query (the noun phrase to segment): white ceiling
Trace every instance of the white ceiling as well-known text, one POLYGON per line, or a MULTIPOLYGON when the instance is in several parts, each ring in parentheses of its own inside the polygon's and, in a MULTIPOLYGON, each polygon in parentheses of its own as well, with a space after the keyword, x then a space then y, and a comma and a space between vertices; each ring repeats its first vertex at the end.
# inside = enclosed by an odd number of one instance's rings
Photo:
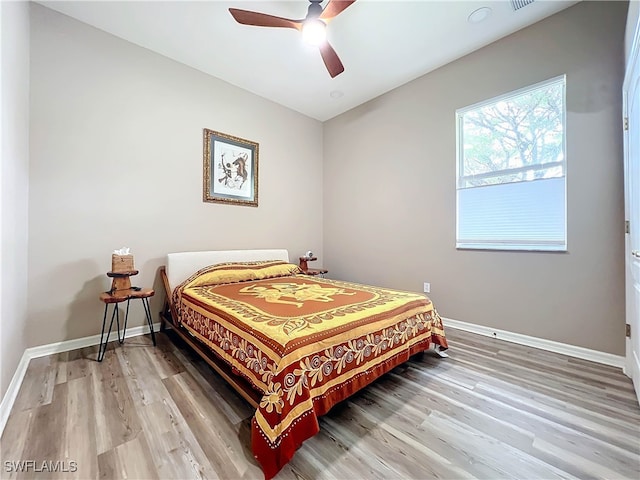
POLYGON ((294 19, 304 18, 309 4, 307 0, 271 1, 267 0, 203 1, 43 1, 39 3, 136 44, 156 52, 321 121, 329 119, 464 55, 574 4, 578 0, 538 0, 514 12, 509 0, 412 0, 358 0, 328 25, 328 38, 345 65, 345 72, 332 79, 328 74, 317 49, 302 42, 298 31, 291 29, 254 27, 237 24, 228 12, 229 7, 253 10, 294 19), (479 24, 466 21, 471 12, 485 6, 492 8, 492 14, 479 24), (332 92, 342 92, 342 97, 333 99, 332 92))

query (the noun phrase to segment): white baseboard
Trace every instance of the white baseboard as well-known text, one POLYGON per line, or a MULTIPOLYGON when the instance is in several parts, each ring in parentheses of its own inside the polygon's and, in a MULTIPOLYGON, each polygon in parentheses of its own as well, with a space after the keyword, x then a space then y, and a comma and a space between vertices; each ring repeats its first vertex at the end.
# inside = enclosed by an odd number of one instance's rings
MULTIPOLYGON (((100 335, 94 335, 92 336, 75 339, 29 348, 25 352, 29 352, 29 359, 36 358, 62 352, 69 351, 90 346, 98 345, 100 342, 100 335)), ((150 333, 148 325, 133 327, 128 327, 126 333, 125 338, 133 337, 150 333)), ((160 323, 154 324, 154 331, 159 331, 160 323)), ((109 340, 112 341, 116 333, 112 332, 109 340)))
POLYGON ((1 436, 14 403, 16 399, 29 364, 30 358, 26 349, 22 356, 15 372, 0 405, 0 436, 1 436))
POLYGON ((442 320, 445 326, 485 336, 540 349, 611 366, 617 367, 622 369, 625 364, 625 357, 608 353, 577 346, 549 340, 479 325, 442 317, 442 320))
MULTIPOLYGON (((6 392, 0 404, 0 437, 4 430, 9 415, 16 399, 31 359, 91 346, 100 344, 100 334, 91 336, 29 348, 25 350, 6 392)), ((127 328, 125 338, 133 337, 150 333, 148 325, 127 328)), ((153 324, 154 332, 158 332, 160 328, 160 323, 153 324)), ((116 333, 112 332, 110 342, 116 333)))

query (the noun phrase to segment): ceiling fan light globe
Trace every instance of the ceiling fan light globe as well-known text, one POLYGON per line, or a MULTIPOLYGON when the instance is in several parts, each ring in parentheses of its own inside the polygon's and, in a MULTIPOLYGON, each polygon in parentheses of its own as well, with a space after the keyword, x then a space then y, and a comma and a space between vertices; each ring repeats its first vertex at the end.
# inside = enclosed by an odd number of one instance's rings
POLYGON ((308 44, 318 46, 322 44, 326 41, 326 24, 322 21, 318 19, 312 19, 305 21, 302 27, 302 33, 303 41, 308 44))

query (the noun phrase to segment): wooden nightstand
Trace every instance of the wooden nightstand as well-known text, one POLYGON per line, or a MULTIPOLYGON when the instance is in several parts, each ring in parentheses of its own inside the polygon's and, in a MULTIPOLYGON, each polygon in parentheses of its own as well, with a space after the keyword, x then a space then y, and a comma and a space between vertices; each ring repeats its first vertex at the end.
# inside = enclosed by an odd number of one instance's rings
POLYGON ((124 258, 129 261, 124 267, 113 271, 107 272, 107 276, 112 278, 112 286, 110 290, 101 294, 99 298, 105 305, 101 335, 100 344, 97 359, 100 363, 103 359, 107 348, 114 319, 115 317, 118 339, 120 345, 124 342, 128 317, 130 299, 141 299, 144 308, 146 319, 150 329, 154 346, 156 345, 155 332, 154 334, 151 312, 148 299, 154 295, 154 289, 135 287, 131 287, 130 277, 139 274, 138 270, 133 269, 133 263, 132 256, 122 256, 114 255, 115 259, 113 262, 114 267, 120 267, 120 259, 124 258), (122 334, 120 336, 120 320, 118 304, 125 301, 127 302, 122 334), (107 331, 106 339, 104 339, 108 309, 110 304, 114 305, 108 330, 107 331))
POLYGON ((312 276, 316 276, 319 275, 323 277, 329 271, 325 269, 318 269, 308 268, 308 262, 317 260, 317 257, 310 257, 312 258, 304 257, 299 258, 300 263, 299 265, 304 274, 312 276))
POLYGON ((303 271, 304 274, 312 276, 321 275, 319 276, 324 276, 324 274, 328 273, 328 270, 324 269, 313 269, 309 268, 303 271))
POLYGON ((149 326, 154 347, 156 342, 151 315, 151 312, 148 299, 154 295, 154 290, 135 287, 125 290, 109 291, 101 294, 100 299, 105 305, 99 350, 97 359, 100 363, 105 355, 113 323, 114 316, 116 320, 117 333, 119 343, 123 343, 125 339, 129 308, 130 299, 140 299, 143 305, 147 322, 149 326), (118 303, 127 301, 126 310, 121 337, 120 333, 120 323, 118 303), (114 305, 109 326, 106 337, 103 344, 108 308, 110 304, 114 305))

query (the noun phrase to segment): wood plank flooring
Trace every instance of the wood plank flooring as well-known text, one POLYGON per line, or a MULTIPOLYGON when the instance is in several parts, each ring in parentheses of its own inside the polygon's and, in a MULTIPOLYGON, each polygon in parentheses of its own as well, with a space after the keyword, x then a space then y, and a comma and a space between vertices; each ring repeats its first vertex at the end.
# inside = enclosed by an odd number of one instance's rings
MULTIPOLYGON (((435 478, 468 479, 640 478, 640 412, 630 380, 618 369, 450 329, 450 357, 442 360, 430 352, 418 355, 321 417, 321 432, 303 445, 276 479, 418 479, 435 478)), ((96 362, 97 346, 32 360, 0 442, 1 478, 157 479, 263 479, 250 450, 251 407, 179 340, 160 333, 156 349, 148 337, 129 338, 124 345, 111 344, 102 363, 96 362), (32 461, 29 471, 15 472, 18 461, 32 461)))

